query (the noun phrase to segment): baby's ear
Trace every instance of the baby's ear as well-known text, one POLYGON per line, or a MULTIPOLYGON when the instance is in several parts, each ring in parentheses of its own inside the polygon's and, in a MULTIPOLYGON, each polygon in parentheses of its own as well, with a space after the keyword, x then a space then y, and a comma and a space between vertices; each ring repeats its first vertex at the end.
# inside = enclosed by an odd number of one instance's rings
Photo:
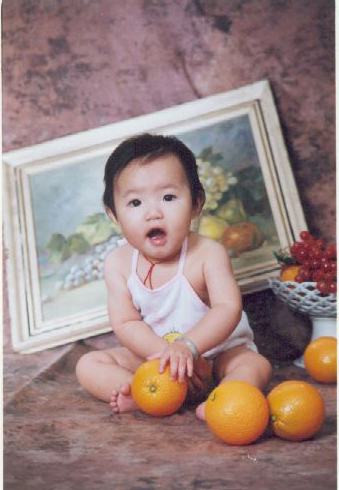
POLYGON ((194 217, 195 217, 199 216, 205 203, 205 192, 202 190, 198 192, 197 201, 194 210, 194 217))
POLYGON ((105 209, 106 213, 110 219, 114 224, 118 226, 118 221, 112 210, 110 208, 106 207, 105 209))
POLYGON ((109 218, 112 222, 116 230, 114 230, 118 233, 121 233, 121 228, 119 224, 118 220, 111 209, 107 208, 106 209, 105 208, 107 214, 109 218))
POLYGON ((113 213, 109 208, 105 208, 106 213, 111 220, 114 221, 115 219, 115 217, 113 213))

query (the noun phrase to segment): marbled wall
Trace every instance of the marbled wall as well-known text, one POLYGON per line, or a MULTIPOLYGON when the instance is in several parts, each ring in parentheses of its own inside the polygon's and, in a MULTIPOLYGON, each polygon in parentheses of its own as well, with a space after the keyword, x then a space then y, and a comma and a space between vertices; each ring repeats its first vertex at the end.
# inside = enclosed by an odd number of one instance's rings
POLYGON ((289 153, 293 171, 310 231, 327 240, 335 239, 335 143, 334 0, 165 0, 2 0, 3 133, 3 151, 7 151, 157 110, 235 88, 266 78, 271 84, 289 153))

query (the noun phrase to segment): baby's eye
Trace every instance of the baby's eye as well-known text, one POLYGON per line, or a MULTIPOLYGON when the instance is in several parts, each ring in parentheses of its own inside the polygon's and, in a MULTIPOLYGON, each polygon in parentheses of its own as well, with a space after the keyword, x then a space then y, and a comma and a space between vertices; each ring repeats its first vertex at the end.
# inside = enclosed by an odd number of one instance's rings
POLYGON ((132 200, 127 204, 132 207, 137 207, 141 205, 141 201, 138 199, 134 199, 132 200))
POLYGON ((163 201, 173 201, 175 198, 176 200, 176 196, 172 194, 166 194, 163 199, 165 200, 163 201))

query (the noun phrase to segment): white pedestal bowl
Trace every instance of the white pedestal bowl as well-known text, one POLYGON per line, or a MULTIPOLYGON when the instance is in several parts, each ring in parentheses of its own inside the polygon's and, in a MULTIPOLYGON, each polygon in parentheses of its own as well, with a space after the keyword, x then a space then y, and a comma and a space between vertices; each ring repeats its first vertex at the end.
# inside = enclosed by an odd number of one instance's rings
MULTIPOLYGON (((270 279, 270 286, 278 298, 287 304, 290 308, 309 315, 312 323, 312 333, 310 342, 322 336, 328 336, 337 337, 337 326, 336 319, 337 303, 335 294, 322 295, 316 288, 316 282, 310 282, 299 283, 295 282, 282 282, 277 279, 270 279)), ((300 367, 304 367, 303 357, 301 357, 293 363, 300 367)))

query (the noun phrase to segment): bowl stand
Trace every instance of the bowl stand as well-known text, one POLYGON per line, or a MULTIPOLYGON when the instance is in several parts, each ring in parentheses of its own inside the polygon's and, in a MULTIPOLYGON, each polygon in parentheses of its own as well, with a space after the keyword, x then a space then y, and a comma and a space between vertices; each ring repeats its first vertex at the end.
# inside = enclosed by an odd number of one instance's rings
MULTIPOLYGON (((311 342, 315 340, 320 337, 326 336, 337 337, 337 324, 336 317, 323 317, 319 316, 309 315, 312 323, 312 333, 310 341, 311 342)), ((293 364, 299 367, 305 368, 303 359, 303 355, 293 362, 293 364)))

